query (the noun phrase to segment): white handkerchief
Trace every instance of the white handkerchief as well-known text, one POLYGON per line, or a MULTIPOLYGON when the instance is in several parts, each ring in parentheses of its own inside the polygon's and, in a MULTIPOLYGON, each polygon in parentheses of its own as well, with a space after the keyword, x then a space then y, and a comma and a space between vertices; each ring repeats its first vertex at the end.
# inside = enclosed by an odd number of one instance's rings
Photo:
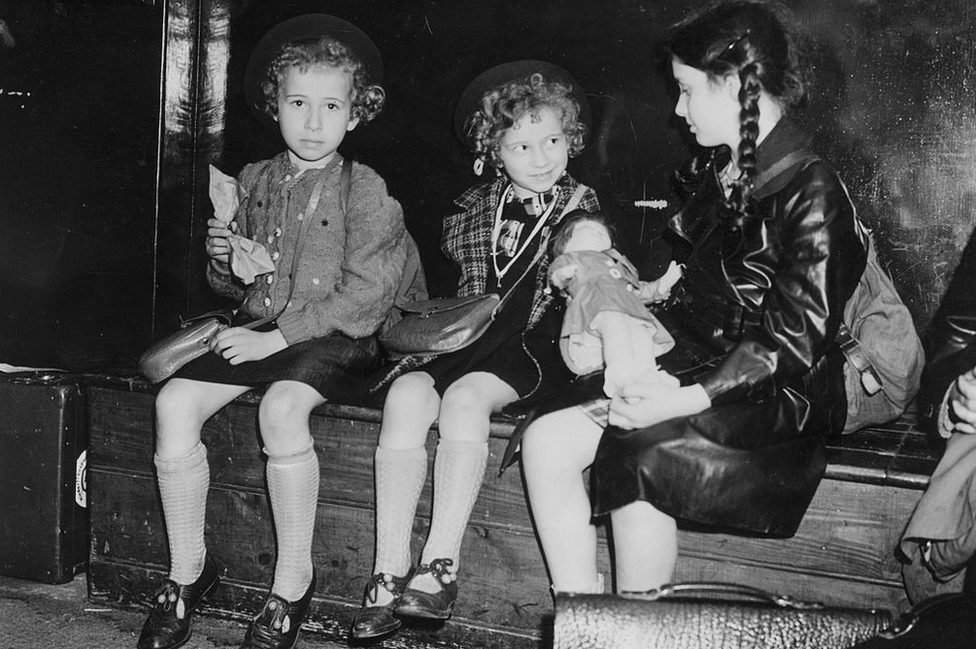
POLYGON ((266 249, 262 244, 238 235, 231 235, 228 239, 231 248, 230 263, 232 272, 247 285, 253 283, 257 275, 274 271, 275 267, 266 249))

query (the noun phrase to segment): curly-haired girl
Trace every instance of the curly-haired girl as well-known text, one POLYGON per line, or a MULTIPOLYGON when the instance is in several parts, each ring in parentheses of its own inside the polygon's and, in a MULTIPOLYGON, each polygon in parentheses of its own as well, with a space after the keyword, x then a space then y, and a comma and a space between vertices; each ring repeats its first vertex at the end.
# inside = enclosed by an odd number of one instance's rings
POLYGON ((206 246, 210 259, 206 276, 216 292, 241 301, 234 324, 217 335, 209 353, 185 366, 161 388, 156 399, 157 431, 155 463, 170 549, 170 575, 156 593, 138 644, 139 649, 166 649, 183 645, 189 637, 192 612, 219 581, 217 566, 205 547, 204 532, 209 466, 200 431, 205 421, 233 399, 255 387, 266 387, 258 411, 277 546, 274 580, 265 604, 248 629, 242 647, 293 648, 316 586, 311 551, 319 481, 319 463, 309 431, 310 412, 380 364, 381 352, 375 334, 389 314, 403 271, 408 245, 400 204, 388 195, 384 181, 367 166, 345 160, 336 152, 346 133, 376 115, 383 103, 381 60, 373 42, 353 25, 332 16, 317 14, 288 19, 270 31, 255 47, 245 77, 245 93, 251 106, 276 121, 287 150, 273 158, 245 166, 238 179, 245 196, 232 223, 210 219, 206 246), (276 269, 246 283, 232 272, 230 256, 232 236, 246 237, 264 245, 276 269), (342 205, 344 165, 350 175, 347 205, 342 205), (275 319, 254 329, 239 326, 269 316, 275 319))
POLYGON ((588 210, 598 209, 596 194, 566 174, 568 158, 581 150, 587 122, 585 98, 573 79, 561 68, 541 61, 518 61, 493 68, 476 78, 460 97, 455 123, 457 132, 468 140, 477 156, 476 171, 490 164, 496 176, 475 185, 454 201, 459 209, 445 220, 442 248, 461 270, 457 294, 464 296, 496 291, 510 296, 486 333, 469 347, 440 357, 394 380, 386 395, 375 463, 376 503, 376 548, 373 575, 367 584, 364 605, 354 621, 350 635, 358 639, 377 637, 397 630, 400 616, 445 619, 451 615, 458 595, 457 577, 462 539, 484 475, 487 459, 490 416, 512 402, 535 394, 543 383, 565 376, 557 345, 562 313, 546 289, 548 261, 545 254, 550 229, 574 203, 588 210), (412 569, 410 542, 417 503, 427 474, 426 434, 436 419, 440 436, 434 463, 434 498, 430 530, 417 567, 412 569))

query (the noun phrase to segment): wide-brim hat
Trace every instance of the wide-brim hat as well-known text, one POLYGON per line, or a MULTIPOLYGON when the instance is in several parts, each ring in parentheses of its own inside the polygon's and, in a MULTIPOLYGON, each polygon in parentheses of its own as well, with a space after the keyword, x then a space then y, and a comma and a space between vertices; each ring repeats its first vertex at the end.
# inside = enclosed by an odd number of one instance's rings
POLYGON ((579 105, 580 111, 579 119, 589 130, 590 122, 590 107, 582 88, 574 78, 564 69, 554 64, 539 60, 519 60, 501 64, 491 68, 477 76, 465 89, 460 96, 455 112, 454 125, 456 134, 462 141, 466 141, 465 125, 470 116, 479 108, 482 99, 487 92, 507 83, 524 80, 536 73, 540 73, 546 82, 558 82, 571 88, 573 97, 579 105))
POLYGON ((378 48, 366 33, 351 23, 333 15, 316 13, 300 15, 281 22, 266 33, 254 48, 244 74, 244 93, 249 106, 259 113, 263 113, 264 99, 262 90, 268 68, 281 49, 286 44, 317 40, 323 37, 329 37, 345 45, 363 64, 369 77, 369 83, 381 84, 383 76, 383 63, 378 48))

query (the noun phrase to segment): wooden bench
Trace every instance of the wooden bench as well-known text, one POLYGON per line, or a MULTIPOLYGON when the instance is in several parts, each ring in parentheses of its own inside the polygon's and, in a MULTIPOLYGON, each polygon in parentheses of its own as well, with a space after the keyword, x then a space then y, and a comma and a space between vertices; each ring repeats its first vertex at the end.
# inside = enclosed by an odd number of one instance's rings
MULTIPOLYGON (((936 464, 937 456, 910 414, 891 424, 830 440, 828 472, 795 538, 766 539, 682 530, 679 541, 681 556, 676 579, 739 582, 830 604, 903 610, 908 606, 894 549, 900 532, 936 464)), ((88 481, 91 522, 90 595, 93 600, 119 606, 140 606, 167 570, 166 540, 153 473, 153 390, 140 380, 99 378, 87 382, 90 446, 88 481)), ((498 464, 513 423, 499 419, 492 424, 489 469, 463 542, 460 596, 453 619, 441 628, 404 630, 431 646, 537 646, 546 633, 552 608, 547 579, 525 502, 521 477, 517 466, 496 478, 498 464)), ((313 412, 311 428, 321 463, 321 487, 313 552, 320 579, 308 626, 328 636, 343 641, 373 562, 372 461, 381 413, 369 408, 327 404, 313 412)), ((204 612, 243 619, 258 611, 272 578, 275 550, 257 431, 257 395, 244 395, 212 418, 204 428, 212 475, 206 534, 209 549, 225 568, 223 584, 204 612)), ((414 533, 415 557, 428 529, 431 498, 429 481, 423 493, 414 533)), ((601 554, 601 566, 609 577, 610 566, 604 542, 601 554)), ((436 434, 432 432, 427 443, 432 460, 436 434)))

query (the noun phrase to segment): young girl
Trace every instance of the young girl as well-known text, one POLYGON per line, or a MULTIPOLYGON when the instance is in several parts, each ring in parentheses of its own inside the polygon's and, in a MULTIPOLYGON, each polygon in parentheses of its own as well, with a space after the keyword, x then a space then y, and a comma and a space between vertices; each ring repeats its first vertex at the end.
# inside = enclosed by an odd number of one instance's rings
POLYGON ((655 359, 673 347, 674 340, 647 308, 644 301, 657 302, 668 298, 671 288, 680 277, 680 267, 673 261, 664 276, 651 282, 641 282, 633 265, 615 249, 612 226, 602 214, 576 210, 564 219, 553 237, 550 282, 568 297, 560 339, 560 350, 567 367, 578 376, 604 369, 604 391, 609 398, 615 396, 623 386, 634 382, 663 380, 667 375, 659 370, 655 359))
POLYGON ((191 615, 204 596, 218 584, 218 569, 203 540, 209 475, 206 449, 200 441, 203 423, 232 399, 255 387, 267 387, 258 414, 267 467, 267 480, 277 542, 274 580, 267 601, 247 631, 242 647, 293 648, 316 585, 311 550, 319 480, 319 464, 309 429, 310 411, 375 367, 381 355, 374 334, 390 311, 407 252, 401 206, 388 195, 383 179, 365 165, 353 164, 348 208, 340 203, 340 180, 345 162, 336 150, 347 132, 375 117, 383 105, 382 64, 374 44, 356 27, 333 16, 319 14, 296 17, 275 27, 257 44, 245 75, 245 90, 250 102, 277 123, 287 150, 274 158, 246 166, 238 179, 245 194, 233 225, 211 218, 206 245, 210 260, 206 275, 216 292, 242 300, 236 325, 277 313, 273 324, 253 330, 233 325, 216 336, 211 353, 187 365, 162 387, 156 399, 157 435, 155 462, 170 550, 170 575, 157 592, 137 646, 141 649, 164 649, 184 645, 191 633, 191 615), (246 287, 230 273, 228 240, 232 231, 264 245, 277 268, 246 287))
POLYGON ((596 558, 597 538, 591 517, 611 515, 617 591, 648 591, 671 581, 677 561, 677 520, 761 534, 792 535, 813 493, 805 481, 799 493, 793 471, 817 479, 817 458, 822 458, 822 434, 842 430, 846 411, 842 355, 834 341, 845 306, 865 265, 867 240, 843 184, 830 167, 805 151, 807 139, 786 116, 803 98, 805 87, 794 38, 772 4, 733 0, 705 8, 674 27, 666 43, 674 78, 680 91, 675 109, 705 151, 681 178, 692 193, 671 226, 688 244, 684 273, 671 306, 659 316, 677 343, 660 361, 663 369, 680 378, 682 386, 639 382, 624 386, 610 404, 609 427, 605 429, 577 405, 544 415, 529 427, 522 442, 522 459, 529 498, 554 591, 594 592, 604 589, 596 558), (770 454, 733 478, 708 471, 710 463, 791 440, 812 452, 787 458, 770 454), (581 472, 592 463, 592 504, 581 472))
POLYGON ((550 227, 560 220, 568 205, 577 202, 584 209, 598 209, 596 194, 566 174, 568 159, 582 150, 586 127, 585 100, 579 87, 563 69, 541 61, 521 61, 498 66, 477 77, 462 94, 457 110, 458 120, 478 159, 476 170, 488 163, 496 177, 473 187, 456 199, 459 211, 445 220, 442 248, 460 268, 459 296, 515 289, 487 332, 474 345, 437 359, 394 380, 386 397, 375 463, 376 497, 376 548, 373 574, 367 585, 364 605, 352 624, 351 635, 357 639, 377 637, 398 629, 401 615, 444 620, 451 615, 458 592, 457 579, 461 541, 486 469, 490 416, 512 402, 535 393, 543 382, 561 376, 556 340, 561 316, 547 291, 547 260, 544 256, 550 227), (418 566, 412 570, 410 544, 414 515, 427 472, 426 437, 436 419, 440 436, 434 464, 434 498, 431 526, 418 566))

